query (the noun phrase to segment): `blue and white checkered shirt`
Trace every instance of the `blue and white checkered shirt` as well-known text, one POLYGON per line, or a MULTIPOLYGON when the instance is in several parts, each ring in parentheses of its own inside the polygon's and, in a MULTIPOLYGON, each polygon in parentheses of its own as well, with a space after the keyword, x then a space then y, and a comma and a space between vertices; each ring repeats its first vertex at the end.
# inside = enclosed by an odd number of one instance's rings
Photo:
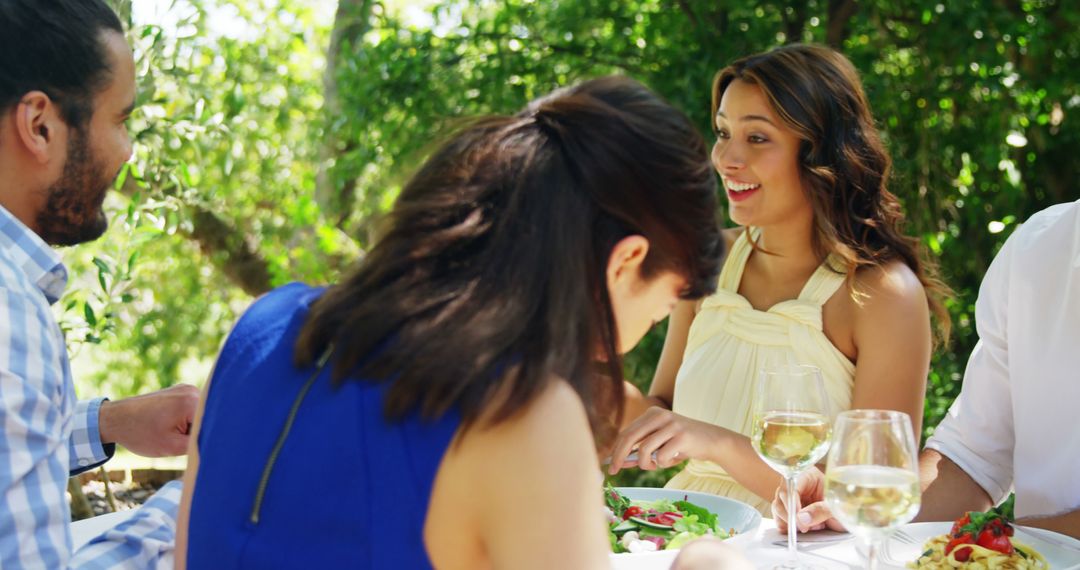
POLYGON ((59 255, 38 236, 5 209, 0 206, 0 405, 0 568, 39 568, 51 570, 68 567, 71 552, 70 511, 66 490, 68 476, 98 466, 112 455, 100 442, 98 414, 103 398, 77 402, 63 335, 50 307, 62 294, 69 277, 59 255))

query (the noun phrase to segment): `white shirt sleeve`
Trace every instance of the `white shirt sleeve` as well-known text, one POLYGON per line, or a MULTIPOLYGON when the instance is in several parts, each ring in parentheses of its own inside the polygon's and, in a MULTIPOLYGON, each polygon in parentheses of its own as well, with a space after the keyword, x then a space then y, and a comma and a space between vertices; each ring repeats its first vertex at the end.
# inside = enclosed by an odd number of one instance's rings
POLYGON ((1014 240, 1009 239, 995 258, 984 277, 976 304, 975 317, 979 340, 969 359, 964 377, 962 391, 926 445, 948 457, 984 489, 995 503, 1002 501, 1012 489, 1014 447, 1013 410, 1010 386, 1007 329, 1010 281, 1013 274, 1010 254, 1014 240))

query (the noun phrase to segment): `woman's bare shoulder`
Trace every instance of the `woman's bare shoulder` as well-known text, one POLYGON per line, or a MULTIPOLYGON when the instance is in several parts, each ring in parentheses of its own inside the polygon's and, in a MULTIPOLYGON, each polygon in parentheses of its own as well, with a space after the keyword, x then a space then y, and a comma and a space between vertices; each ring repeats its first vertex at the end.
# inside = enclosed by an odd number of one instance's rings
POLYGON ((855 280, 856 287, 870 298, 876 297, 880 300, 889 302, 918 300, 925 303, 925 290, 918 277, 912 269, 900 260, 894 260, 880 266, 862 268, 856 273, 855 280))
POLYGON ((884 322, 892 322, 897 319, 906 320, 915 316, 928 318, 929 309, 926 290, 913 270, 901 261, 895 260, 881 266, 861 268, 856 274, 855 279, 856 294, 853 300, 853 310, 856 323, 861 321, 873 326, 877 326, 884 322))

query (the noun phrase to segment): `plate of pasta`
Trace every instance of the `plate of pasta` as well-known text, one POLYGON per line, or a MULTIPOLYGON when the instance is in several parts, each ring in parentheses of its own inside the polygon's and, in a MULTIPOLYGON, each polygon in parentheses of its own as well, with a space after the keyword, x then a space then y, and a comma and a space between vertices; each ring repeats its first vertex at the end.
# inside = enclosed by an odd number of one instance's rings
POLYGON ((887 545, 889 559, 907 561, 906 568, 918 570, 941 570, 958 568, 976 570, 1004 569, 1013 570, 1080 570, 1080 541, 1046 530, 1013 526, 997 509, 983 513, 969 513, 953 523, 937 522, 908 524, 901 527, 906 540, 892 538, 887 545))

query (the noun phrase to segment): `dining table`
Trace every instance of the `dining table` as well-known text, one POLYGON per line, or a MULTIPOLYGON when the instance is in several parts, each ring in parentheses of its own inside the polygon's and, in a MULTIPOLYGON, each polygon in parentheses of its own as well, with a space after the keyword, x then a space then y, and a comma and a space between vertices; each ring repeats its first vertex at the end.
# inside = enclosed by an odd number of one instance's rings
MULTIPOLYGON (((861 570, 866 568, 867 545, 852 534, 829 531, 818 531, 798 535, 798 557, 804 565, 823 570, 843 569, 861 570)), ((774 519, 764 518, 755 529, 729 538, 726 542, 737 545, 757 569, 770 569, 788 560, 787 535, 779 532, 774 519)), ((914 523, 904 526, 883 544, 879 551, 879 569, 884 570, 903 570, 918 557, 924 547, 923 541, 932 535, 947 531, 950 523, 914 523)), ((1080 570, 1080 541, 1060 534, 1029 527, 1017 527, 1017 535, 1022 542, 1039 547, 1049 560, 1051 570, 1080 570)), ((633 555, 612 555, 612 570, 667 570, 676 558, 677 552, 662 551, 633 555)))
MULTIPOLYGON (((819 531, 800 535, 798 548, 800 559, 806 563, 823 570, 860 570, 865 568, 865 546, 852 534, 827 531, 819 531)), ((768 569, 787 560, 787 535, 779 532, 773 519, 763 518, 758 526, 752 530, 732 537, 728 542, 739 547, 756 568, 768 569)), ((668 570, 677 555, 678 551, 662 551, 632 555, 611 555, 612 570, 668 570)), ((131 516, 136 511, 122 511, 74 522, 72 526, 72 538, 75 549, 85 544, 102 532, 119 524, 131 516)), ((1065 554, 1068 559, 1065 566, 1055 566, 1054 570, 1080 569, 1080 541, 1074 542, 1066 537, 1043 535, 1044 540, 1053 540, 1065 552, 1073 552, 1075 557, 1065 554)), ((891 539, 881 551, 881 569, 902 569, 910 559, 898 559, 894 555, 896 541, 891 539)))
MULTIPOLYGON (((865 567, 865 550, 858 546, 858 541, 852 534, 827 531, 805 534, 800 534, 798 548, 800 559, 821 569, 861 569, 865 567)), ((726 541, 739 547, 756 568, 769 568, 788 560, 787 534, 778 532, 774 519, 764 518, 759 526, 750 532, 734 536, 726 541)), ((678 553, 667 551, 631 555, 612 555, 612 570, 665 570, 670 567, 678 553)))
MULTIPOLYGON (((802 537, 804 542, 800 547, 800 554, 814 560, 814 564, 824 568, 834 568, 849 569, 862 568, 861 554, 856 552, 855 541, 851 535, 839 533, 823 532, 802 537)), ((785 542, 787 536, 779 533, 773 520, 764 518, 761 523, 753 532, 731 538, 730 542, 740 546, 758 568, 769 568, 774 564, 786 560, 786 546, 776 546, 785 542)), ((121 511, 74 522, 72 526, 73 547, 77 549, 102 532, 119 524, 131 516, 136 511, 121 511)), ((629 556, 611 556, 613 570, 657 570, 669 568, 678 551, 663 551, 629 556)))

